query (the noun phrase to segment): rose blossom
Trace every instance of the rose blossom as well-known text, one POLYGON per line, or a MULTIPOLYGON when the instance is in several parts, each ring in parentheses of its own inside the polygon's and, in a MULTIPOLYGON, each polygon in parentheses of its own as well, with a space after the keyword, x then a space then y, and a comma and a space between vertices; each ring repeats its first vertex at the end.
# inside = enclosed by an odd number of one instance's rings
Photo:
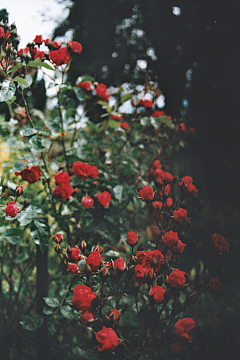
POLYGON ((35 55, 34 54, 34 59, 40 58, 41 60, 46 59, 45 52, 43 51, 37 51, 35 55))
POLYGON ((94 200, 89 196, 85 196, 84 198, 83 196, 82 202, 82 206, 87 209, 91 208, 94 204, 94 200))
POLYGON ((150 116, 155 117, 160 117, 165 115, 165 112, 156 110, 157 111, 153 111, 155 112, 150 116))
POLYGON ((152 108, 154 103, 153 102, 153 101, 146 99, 144 100, 140 100, 139 103, 140 106, 143 106, 147 108, 152 108))
POLYGON ((15 217, 17 214, 19 210, 19 209, 16 205, 14 201, 12 201, 6 206, 5 211, 6 216, 11 216, 11 218, 15 217))
POLYGON ((126 267, 126 263, 125 262, 122 258, 119 258, 115 260, 113 264, 113 269, 115 270, 124 271, 126 267))
POLYGON ((86 265, 87 263, 90 267, 92 271, 97 271, 99 269, 102 259, 99 251, 92 251, 86 260, 86 265))
POLYGON ((37 45, 41 45, 43 43, 43 39, 42 35, 36 35, 34 40, 32 41, 37 45))
POLYGON ((50 58, 53 63, 58 66, 65 64, 67 64, 70 60, 70 55, 67 49, 63 47, 64 48, 57 49, 59 50, 54 50, 50 51, 50 58))
POLYGON ((68 266, 68 271, 72 274, 76 273, 78 269, 78 265, 74 263, 69 263, 68 266))
POLYGON ((182 338, 184 338, 188 340, 190 339, 190 336, 196 327, 196 325, 195 321, 191 318, 183 318, 176 323, 174 327, 174 331, 176 335, 182 338))
POLYGON ((74 295, 72 299, 72 304, 79 310, 84 312, 90 310, 92 306, 92 302, 96 295, 90 288, 83 284, 82 285, 78 285, 73 289, 74 293, 74 295))
POLYGON ((155 303, 159 303, 163 301, 164 299, 164 295, 166 291, 163 287, 156 285, 158 286, 153 286, 149 294, 149 296, 153 296, 155 303))
POLYGON ((141 286, 142 285, 146 283, 146 279, 145 278, 149 271, 149 269, 151 269, 149 265, 148 266, 144 266, 140 264, 139 264, 135 266, 135 278, 141 286))
POLYGON ((101 83, 96 87, 96 92, 97 96, 103 100, 104 100, 108 101, 110 97, 110 95, 107 95, 107 86, 105 84, 101 83))
POLYGON ((82 82, 76 85, 78 87, 85 90, 90 91, 91 91, 92 87, 91 86, 91 82, 89 81, 85 81, 83 82, 82 82))
POLYGON ((112 120, 121 121, 122 119, 122 115, 120 114, 116 115, 118 114, 111 114, 111 118, 112 120))
POLYGON ((82 315, 80 319, 80 323, 82 324, 86 324, 85 323, 94 321, 94 317, 92 313, 88 311, 85 311, 82 315))
POLYGON ((120 311, 116 309, 112 309, 114 310, 111 310, 108 316, 110 319, 111 317, 113 321, 115 321, 119 318, 120 314, 120 311))
POLYGON ((129 127, 129 124, 126 122, 121 122, 120 125, 121 128, 125 130, 129 127))
POLYGON ((211 235, 211 244, 216 252, 219 254, 217 255, 222 255, 223 252, 229 252, 229 244, 223 236, 219 234, 213 233, 215 234, 211 235))
POLYGON ((24 190, 24 187, 21 185, 20 185, 16 187, 15 191, 17 196, 21 196, 19 195, 23 194, 24 190))
POLYGON ((107 191, 105 191, 99 194, 97 194, 97 199, 100 203, 102 206, 107 207, 108 207, 110 203, 111 197, 110 193, 107 191))
POLYGON ((179 210, 174 210, 173 215, 174 220, 177 222, 182 222, 187 220, 187 210, 186 210, 182 208, 177 209, 179 210))
POLYGON ((135 246, 137 244, 138 240, 138 235, 134 232, 132 231, 128 233, 126 241, 128 245, 133 246, 135 246))
POLYGON ((171 248, 171 251, 174 253, 182 254, 186 246, 186 244, 185 244, 180 240, 178 240, 177 244, 171 248))
POLYGON ((173 232, 172 230, 168 232, 162 237, 162 243, 168 247, 172 247, 173 246, 177 243, 179 239, 177 233, 178 232, 173 232))
POLYGON ((67 45, 70 51, 72 52, 81 53, 82 49, 82 45, 78 42, 74 41, 68 41, 67 45))
POLYGON ((75 261, 76 261, 80 259, 81 259, 80 250, 78 246, 76 245, 74 248, 70 247, 71 259, 75 261))
POLYGON ((76 175, 80 177, 84 180, 86 180, 90 177, 94 179, 95 178, 99 175, 99 172, 96 166, 94 165, 92 166, 86 163, 80 162, 81 161, 77 161, 75 162, 74 162, 72 167, 70 171, 72 173, 76 173, 76 175))
POLYGON ((180 269, 176 269, 171 272, 172 273, 168 276, 167 280, 167 284, 171 286, 172 287, 177 287, 175 288, 180 289, 184 287, 186 282, 185 273, 185 272, 178 270, 180 269))
POLYGON ((70 182, 70 177, 68 173, 63 171, 61 172, 60 172, 55 175, 54 176, 56 182, 58 186, 69 184, 70 182))
POLYGON ((118 337, 115 331, 111 328, 106 328, 104 325, 102 329, 96 334, 96 338, 99 343, 99 344, 97 347, 98 350, 101 351, 113 352, 116 348, 118 345, 118 337))
POLYGON ((17 176, 19 175, 23 178, 22 179, 27 181, 31 184, 37 182, 42 174, 42 173, 39 167, 37 166, 33 166, 30 168, 28 167, 24 169, 20 172, 15 172, 16 177, 17 176))
POLYGON ((153 189, 149 186, 143 186, 143 189, 140 189, 140 198, 144 201, 148 201, 152 200, 154 196, 153 191, 153 189))
POLYGON ((56 187, 52 192, 53 195, 55 195, 55 197, 59 198, 64 201, 71 197, 71 196, 74 191, 74 189, 69 185, 71 184, 65 184, 67 185, 56 186, 56 187))

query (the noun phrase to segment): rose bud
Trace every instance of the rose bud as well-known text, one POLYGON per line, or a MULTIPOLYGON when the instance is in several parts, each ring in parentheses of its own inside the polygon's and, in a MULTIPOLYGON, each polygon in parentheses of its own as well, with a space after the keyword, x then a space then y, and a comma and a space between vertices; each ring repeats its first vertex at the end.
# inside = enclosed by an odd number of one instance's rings
POLYGON ((148 201, 152 200, 154 196, 153 191, 153 189, 149 186, 143 186, 143 189, 140 189, 140 198, 144 201, 148 201))
POLYGON ((60 244, 63 240, 63 235, 61 233, 57 233, 57 234, 53 236, 53 239, 55 242, 60 244))
POLYGON ((19 210, 19 209, 16 205, 14 201, 12 201, 6 206, 5 211, 6 216, 11 216, 11 218, 15 217, 17 214, 19 210))
POLYGON ((132 231, 128 233, 126 241, 128 245, 132 246, 133 248, 138 242, 138 235, 134 232, 132 231))
POLYGON ((82 315, 80 319, 80 323, 83 324, 87 323, 88 322, 92 322, 94 321, 94 317, 92 313, 88 311, 85 311, 82 315))
POLYGON ((78 265, 74 263, 69 263, 68 265, 68 269, 67 269, 71 274, 75 274, 76 273, 78 269, 78 265))
POLYGON ((82 198, 82 206, 87 209, 91 208, 94 204, 94 200, 89 196, 86 196, 82 198))
POLYGON ((18 197, 22 194, 23 194, 24 190, 24 187, 22 185, 18 185, 20 186, 17 186, 15 190, 16 194, 17 198, 18 197))
POLYGON ((153 297, 155 303, 161 303, 164 299, 164 295, 166 291, 163 287, 156 285, 157 286, 153 286, 149 294, 150 297, 153 297))
POLYGON ((108 316, 110 318, 115 322, 119 317, 120 315, 120 311, 116 309, 112 309, 114 310, 111 310, 108 316))
POLYGON ((85 240, 82 240, 81 245, 81 250, 83 251, 87 248, 87 244, 85 240))
POLYGON ((113 269, 117 271, 119 275, 120 274, 126 269, 126 262, 121 258, 119 258, 115 260, 113 264, 113 269))

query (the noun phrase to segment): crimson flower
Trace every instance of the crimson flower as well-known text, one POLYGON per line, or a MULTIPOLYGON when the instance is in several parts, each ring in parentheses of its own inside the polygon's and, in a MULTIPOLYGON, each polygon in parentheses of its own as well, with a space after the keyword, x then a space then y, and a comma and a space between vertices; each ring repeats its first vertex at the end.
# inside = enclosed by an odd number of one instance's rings
POLYGON ((73 288, 74 294, 74 295, 72 299, 72 304, 79 310, 84 312, 90 310, 92 306, 92 302, 96 295, 94 292, 92 292, 91 288, 87 287, 87 286, 83 284, 81 285, 76 285, 74 289, 73 288))
POLYGON ((100 203, 102 206, 107 207, 108 207, 110 203, 111 197, 110 193, 107 191, 105 191, 99 194, 97 194, 97 199, 100 203))
POLYGON ((102 329, 96 334, 96 338, 99 343, 99 344, 97 347, 98 350, 101 351, 113 352, 116 348, 118 345, 118 337, 115 331, 111 328, 106 328, 104 325, 102 329))
POLYGON ((184 338, 188 340, 190 339, 190 336, 196 327, 196 325, 195 321, 191 318, 183 318, 176 323, 174 327, 174 331, 176 335, 182 338, 184 338))
POLYGON ((86 260, 86 265, 87 263, 90 267, 92 271, 97 271, 99 268, 101 264, 102 259, 99 251, 92 251, 86 260))
POLYGON ((15 217, 17 214, 19 210, 19 209, 16 205, 14 201, 12 201, 6 206, 5 211, 6 216, 11 216, 11 218, 15 217))

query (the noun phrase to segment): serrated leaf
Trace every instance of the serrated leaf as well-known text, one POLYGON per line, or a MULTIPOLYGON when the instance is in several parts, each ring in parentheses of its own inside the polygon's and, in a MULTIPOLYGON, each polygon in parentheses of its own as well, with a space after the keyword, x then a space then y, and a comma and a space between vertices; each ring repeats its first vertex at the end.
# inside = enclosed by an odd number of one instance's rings
POLYGON ((49 307, 54 308, 59 307, 60 305, 60 303, 58 299, 54 297, 45 297, 43 298, 45 302, 49 307))
POLYGON ((41 208, 39 208, 35 206, 29 205, 26 209, 22 210, 17 216, 17 220, 19 221, 21 226, 25 226, 31 223, 33 219, 37 218, 42 211, 41 208))
POLYGON ((37 152, 42 151, 45 149, 45 146, 43 145, 42 138, 40 135, 35 135, 37 136, 34 136, 29 139, 29 144, 30 142, 31 148, 32 150, 37 152))
POLYGON ((27 168, 28 165, 26 161, 20 160, 19 160, 15 162, 12 169, 15 172, 20 172, 24 169, 27 168))
POLYGON ((11 100, 15 93, 16 89, 16 88, 13 82, 9 80, 4 80, 1 87, 0 94, 0 102, 2 102, 6 101, 11 100))
POLYGON ((20 131, 20 135, 25 136, 30 136, 36 133, 38 131, 34 128, 26 127, 26 126, 20 131))
POLYGON ((48 242, 50 234, 47 218, 35 218, 33 221, 35 228, 31 233, 33 239, 35 243, 39 245, 42 253, 48 248, 48 242))
POLYGON ((123 190, 123 186, 121 185, 117 185, 113 188, 113 192, 116 199, 121 203, 123 190))
POLYGON ((69 320, 73 320, 75 316, 74 315, 72 307, 68 305, 65 305, 61 307, 60 310, 61 313, 63 317, 67 318, 69 320))
POLYGON ((12 80, 18 83, 24 84, 27 88, 28 87, 30 86, 26 80, 18 76, 12 79, 12 80))
POLYGON ((54 312, 54 308, 53 308, 46 306, 43 308, 43 313, 46 315, 52 315, 54 312))
POLYGON ((112 128, 119 128, 120 124, 120 122, 119 121, 115 121, 111 119, 108 121, 108 126, 112 128))
POLYGON ((6 229, 6 231, 2 233, 0 237, 1 239, 5 239, 8 242, 13 245, 18 245, 22 243, 23 243, 24 237, 24 232, 21 230, 17 228, 13 228, 9 229, 6 229))
POLYGON ((121 104, 122 104, 128 100, 131 99, 132 95, 133 94, 126 94, 122 96, 121 99, 121 104))
POLYGON ((75 87, 73 89, 75 94, 76 94, 77 99, 81 102, 85 101, 86 97, 86 96, 84 92, 81 88, 75 87))
POLYGON ((25 329, 29 331, 34 331, 41 327, 43 323, 44 319, 43 317, 37 314, 33 315, 28 315, 24 316, 22 321, 20 323, 23 327, 25 329))
POLYGON ((34 61, 30 61, 28 64, 28 66, 33 67, 43 67, 49 70, 50 70, 54 71, 55 69, 47 63, 46 62, 42 62, 40 58, 38 58, 34 61))

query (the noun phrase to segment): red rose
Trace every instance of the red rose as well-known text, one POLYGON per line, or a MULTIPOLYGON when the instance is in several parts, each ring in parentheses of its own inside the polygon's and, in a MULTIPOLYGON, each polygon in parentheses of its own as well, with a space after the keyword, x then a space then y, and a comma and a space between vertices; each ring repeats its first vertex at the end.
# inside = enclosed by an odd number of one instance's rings
POLYGON ((72 304, 79 310, 84 312, 90 310, 92 306, 92 302, 96 295, 91 289, 83 284, 82 285, 78 285, 73 289, 74 293, 74 295, 72 299, 72 304))
POLYGON ((125 130, 129 127, 129 124, 126 122, 121 122, 120 125, 121 128, 125 130))
POLYGON ((53 240, 58 243, 61 243, 63 240, 63 235, 61 233, 57 233, 57 234, 53 236, 53 240))
POLYGON ((55 197, 59 198, 64 201, 71 197, 71 196, 74 191, 74 189, 69 185, 71 184, 65 184, 67 185, 56 186, 56 188, 51 193, 55 195, 55 197))
POLYGON ((179 208, 179 209, 174 211, 173 213, 173 217, 176 222, 182 222, 187 220, 187 210, 183 209, 184 208, 179 208))
POLYGON ((68 173, 63 171, 61 172, 57 173, 59 174, 54 175, 55 180, 57 184, 57 185, 62 186, 70 183, 70 177, 68 173))
POLYGON ((113 321, 115 321, 119 318, 120 314, 120 311, 116 310, 118 309, 115 309, 111 310, 108 316, 110 319, 111 317, 113 321))
POLYGON ((91 91, 92 87, 91 86, 91 82, 89 81, 85 81, 83 82, 82 82, 76 85, 78 87, 84 89, 88 91, 91 91))
POLYGON ((94 251, 90 253, 90 254, 86 260, 86 265, 87 263, 90 267, 92 271, 97 271, 99 268, 101 264, 102 259, 99 251, 94 251))
POLYGON ((78 161, 74 162, 71 170, 69 171, 72 173, 76 173, 76 175, 80 177, 84 180, 87 180, 90 175, 91 177, 91 175, 93 171, 92 166, 86 163, 80 162, 81 161, 78 161))
POLYGON ((98 97, 104 100, 108 101, 110 97, 110 95, 107 95, 107 86, 105 84, 101 83, 96 87, 96 93, 98 97))
POLYGON ((223 252, 229 252, 229 244, 223 236, 215 233, 212 235, 211 236, 211 244, 214 249, 218 254, 218 255, 222 255, 223 252))
POLYGON ((85 196, 82 200, 82 206, 87 209, 91 208, 94 204, 94 200, 89 196, 85 196))
POLYGON ((122 115, 121 114, 115 115, 117 114, 111 114, 111 118, 112 120, 121 121, 122 117, 122 115))
POLYGON ((176 245, 177 246, 172 247, 171 250, 173 253, 177 253, 179 254, 183 253, 184 250, 186 246, 186 244, 185 244, 180 240, 179 239, 176 245))
POLYGON ((166 172, 163 171, 162 174, 162 179, 166 182, 164 183, 168 183, 172 181, 173 177, 170 173, 166 172))
POLYGON ((164 203, 165 207, 169 207, 170 208, 173 204, 173 199, 170 197, 169 196, 166 200, 165 205, 164 203))
POLYGON ((78 269, 78 265, 74 263, 69 263, 68 266, 68 271, 72 274, 76 273, 78 269))
POLYGON ((19 195, 23 194, 24 190, 24 187, 21 185, 20 185, 16 187, 15 191, 17 196, 21 196, 19 195))
POLYGON ((81 324, 85 324, 85 323, 94 321, 94 316, 91 312, 87 311, 83 313, 80 319, 81 324))
POLYGON ((17 52, 19 56, 23 55, 24 56, 30 55, 30 52, 29 47, 27 47, 23 49, 22 48, 17 52))
POLYGON ((32 41, 37 45, 41 45, 43 43, 43 39, 42 35, 36 35, 34 40, 32 41))
MULTIPOLYGON (((59 49, 62 45, 63 44, 59 41, 54 40, 52 43, 52 46, 56 48, 57 49, 59 49)), ((46 42, 45 43, 46 45, 46 42)))
POLYGON ((162 240, 163 244, 169 247, 173 247, 177 243, 179 239, 177 233, 178 232, 173 232, 172 230, 170 231, 163 236, 162 240))
POLYGON ((152 108, 154 103, 153 102, 153 101, 146 99, 144 100, 140 100, 139 103, 140 106, 143 106, 147 108, 152 108))
POLYGON ((140 198, 144 201, 148 201, 152 200, 154 196, 153 191, 153 189, 149 186, 143 186, 143 189, 140 189, 140 198))
POLYGON ((149 296, 153 296, 154 298, 155 303, 159 303, 163 301, 164 299, 164 295, 166 291, 163 287, 156 285, 158 286, 153 286, 149 294, 149 296))
POLYGON ((126 269, 126 265, 125 261, 121 258, 119 258, 115 260, 113 264, 113 269, 115 270, 124 271, 126 269))
POLYGON ((139 264, 135 266, 135 277, 139 284, 142 285, 146 283, 146 279, 145 278, 149 270, 149 267, 146 267, 140 264, 139 264))
POLYGON ((190 339, 190 336, 195 328, 196 328, 196 324, 194 320, 191 318, 183 318, 176 323, 174 327, 174 331, 176 335, 182 338, 184 338, 188 340, 190 339))
POLYGON ((78 246, 77 245, 73 248, 70 248, 71 258, 72 260, 76 261, 80 259, 81 259, 80 252, 80 250, 78 246))
POLYGON ((128 233, 126 241, 128 245, 133 246, 135 246, 137 244, 138 240, 138 235, 134 232, 132 231, 128 233))
POLYGON ((102 329, 96 334, 96 338, 99 343, 99 344, 97 347, 98 350, 101 351, 113 352, 116 348, 118 345, 118 337, 115 331, 111 328, 106 328, 104 325, 102 329))
POLYGON ((99 172, 96 166, 94 165, 92 165, 91 168, 91 172, 90 177, 94 179, 97 177, 98 177, 99 173, 99 172))
POLYGON ((33 166, 30 168, 23 169, 21 172, 15 172, 16 177, 17 176, 19 175, 23 178, 22 179, 27 181, 31 184, 37 182, 42 174, 42 173, 39 167, 37 166, 33 166))
POLYGON ((45 45, 48 46, 50 43, 51 45, 52 40, 48 38, 44 40, 45 45))
POLYGON ((110 193, 107 191, 105 191, 97 195, 97 199, 100 203, 102 206, 107 207, 108 207, 110 203, 111 197, 110 193))
POLYGON ((34 54, 34 59, 40 58, 41 60, 46 59, 45 52, 43 51, 37 51, 35 55, 34 54))
POLYGON ((157 264, 153 264, 156 266, 156 273, 159 269, 160 271, 161 263, 163 262, 164 258, 163 254, 158 250, 154 250, 150 251, 138 251, 136 252, 136 256, 138 260, 139 264, 149 267, 152 266, 153 261, 157 264))
POLYGON ((153 166, 156 168, 157 168, 161 167, 161 163, 160 160, 156 160, 153 162, 153 166))
POLYGON ((5 211, 6 216, 11 216, 11 218, 15 217, 17 214, 19 210, 19 209, 16 205, 14 201, 12 201, 6 206, 5 211))
POLYGON ((192 184, 193 179, 191 178, 193 177, 187 176, 183 177, 182 176, 182 180, 179 184, 179 186, 183 186, 183 184, 186 186, 190 184, 192 184))
POLYGON ((154 111, 154 114, 153 112, 152 117, 160 117, 165 115, 166 114, 162 111, 156 111, 158 110, 154 111))
POLYGON ((186 282, 185 273, 186 272, 181 271, 178 269, 175 270, 174 269, 168 277, 167 280, 167 284, 171 286, 172 287, 177 287, 175 288, 179 289, 183 288, 186 282))
POLYGON ((82 49, 82 45, 78 42, 74 41, 68 41, 67 45, 70 51, 72 52, 81 53, 82 49))
POLYGON ((57 50, 54 50, 50 51, 50 58, 53 63, 58 66, 65 64, 67 64, 70 60, 70 55, 67 49, 65 48, 61 48, 57 50))
POLYGON ((193 178, 189 176, 184 176, 186 177, 183 177, 181 182, 179 184, 180 187, 183 187, 184 191, 184 194, 187 196, 196 195, 194 194, 198 193, 198 189, 192 184, 193 178))

